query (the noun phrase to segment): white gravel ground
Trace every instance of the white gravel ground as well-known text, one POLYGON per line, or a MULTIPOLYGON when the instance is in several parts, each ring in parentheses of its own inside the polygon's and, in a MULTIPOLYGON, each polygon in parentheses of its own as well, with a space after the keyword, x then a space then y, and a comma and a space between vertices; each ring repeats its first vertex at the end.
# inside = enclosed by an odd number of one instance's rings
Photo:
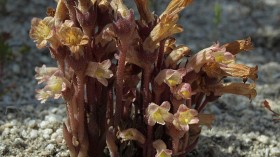
MULTIPOLYGON (((211 45, 214 41, 226 42, 251 36, 255 46, 255 50, 239 55, 238 61, 246 64, 259 66, 259 79, 257 83, 258 96, 251 102, 246 98, 229 95, 224 96, 216 102, 208 105, 207 112, 216 114, 216 119, 211 130, 204 128, 197 148, 188 157, 280 157, 280 123, 273 122, 271 114, 262 108, 261 102, 265 99, 269 101, 272 107, 280 110, 280 8, 280 0, 238 0, 234 1, 222 0, 194 0, 193 4, 186 9, 181 17, 180 23, 184 26, 185 31, 180 36, 180 42, 188 45, 195 52, 202 48, 211 45), (219 24, 214 23, 214 7, 216 2, 220 3, 222 11, 219 24)), ((12 37, 9 41, 12 47, 15 58, 13 62, 5 66, 5 75, 1 89, 3 93, 0 97, 0 156, 11 157, 65 157, 69 155, 63 139, 61 125, 67 116, 63 102, 52 102, 42 105, 34 99, 34 91, 36 84, 34 77, 34 67, 44 64, 55 65, 46 50, 37 50, 28 36, 28 31, 30 27, 30 21, 32 17, 44 17, 46 8, 55 4, 52 0, 36 0, 14 1, 6 0, 5 4, 0 7, 0 32, 9 32, 12 37), (22 48, 30 48, 27 52, 22 48)), ((162 10, 163 5, 155 5, 156 10, 162 10)))

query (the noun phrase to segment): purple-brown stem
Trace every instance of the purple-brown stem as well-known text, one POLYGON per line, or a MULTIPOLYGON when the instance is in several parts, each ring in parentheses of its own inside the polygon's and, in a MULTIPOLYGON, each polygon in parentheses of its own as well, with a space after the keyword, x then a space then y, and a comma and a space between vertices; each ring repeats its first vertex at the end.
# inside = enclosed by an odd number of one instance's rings
POLYGON ((122 116, 123 108, 122 98, 123 96, 123 80, 125 67, 126 53, 127 49, 126 44, 119 44, 118 46, 120 54, 119 52, 119 56, 118 63, 116 74, 116 107, 114 123, 115 129, 119 124, 120 120, 122 116))
POLYGON ((209 101, 207 99, 206 97, 202 104, 198 107, 197 111, 200 113, 205 107, 208 103, 209 101))
POLYGON ((79 127, 78 138, 79 140, 83 140, 84 139, 85 129, 85 111, 84 104, 85 106, 84 97, 84 75, 77 75, 77 85, 78 87, 76 92, 77 92, 75 96, 78 107, 78 115, 79 127))
POLYGON ((179 149, 179 140, 180 142, 179 138, 173 138, 172 141, 172 150, 173 152, 171 153, 177 153, 179 149))
MULTIPOLYGON (((143 107, 142 111, 144 115, 145 113, 145 111, 148 106, 148 105, 150 102, 150 92, 149 87, 151 72, 152 67, 146 66, 148 67, 144 69, 143 86, 143 107)), ((147 128, 147 138, 146 149, 147 147, 145 154, 146 152, 146 157, 150 157, 151 156, 152 140, 152 133, 153 127, 148 125, 147 128)), ((143 150, 145 150, 144 148, 143 150)))
POLYGON ((198 93, 195 97, 194 104, 195 102, 195 109, 197 110, 201 104, 203 100, 203 98, 206 96, 202 93, 198 93))
POLYGON ((70 153, 71 157, 77 156, 77 153, 75 148, 72 143, 72 136, 68 129, 67 128, 66 124, 64 122, 63 124, 63 135, 68 148, 70 153))
MULTIPOLYGON (((146 157, 151 157, 152 150, 150 149, 153 149, 152 144, 152 140, 153 126, 148 125, 147 128, 147 135, 146 148, 146 152, 143 153, 146 153, 146 157)), ((144 148, 143 150, 145 150, 144 148)))
MULTIPOLYGON (((186 132, 183 138, 183 143, 182 150, 180 151, 184 151, 187 147, 189 142, 189 132, 186 132)), ((184 157, 184 155, 183 155, 179 157, 184 157)))
POLYGON ((157 74, 162 68, 162 64, 164 56, 164 44, 165 40, 162 40, 160 43, 159 51, 158 55, 157 64, 156 70, 157 68, 157 74))

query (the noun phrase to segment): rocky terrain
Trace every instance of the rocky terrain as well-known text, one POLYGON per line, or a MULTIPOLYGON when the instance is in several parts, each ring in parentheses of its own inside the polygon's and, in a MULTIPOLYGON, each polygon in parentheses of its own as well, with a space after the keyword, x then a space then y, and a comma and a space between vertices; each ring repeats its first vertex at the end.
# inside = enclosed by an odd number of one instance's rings
MULTIPOLYGON (((258 97, 251 101, 246 98, 228 95, 209 105, 206 111, 217 116, 211 130, 204 128, 198 146, 188 157, 280 157, 280 122, 274 122, 270 112, 262 108, 262 103, 266 98, 273 109, 280 110, 280 8, 280 0, 238 0, 234 1, 222 0, 194 0, 192 4, 186 8, 181 17, 180 22, 185 31, 179 35, 179 42, 185 44, 191 48, 193 53, 218 41, 223 43, 238 39, 242 39, 250 36, 255 46, 254 50, 238 55, 237 61, 249 65, 259 65, 259 78, 257 82, 258 97), (222 14, 214 14, 220 11, 222 14)), ((7 42, 11 49, 13 58, 5 63, 0 93, 0 156, 7 157, 65 157, 69 156, 62 134, 62 123, 66 117, 65 107, 62 101, 50 101, 42 105, 35 99, 34 95, 37 84, 34 78, 34 68, 43 64, 50 65, 55 65, 49 55, 47 50, 39 50, 35 48, 35 44, 29 39, 28 32, 30 28, 31 17, 45 17, 46 7, 55 7, 55 2, 48 0, 30 0, 20 1, 0 0, 0 33, 8 33, 10 37, 7 42)), ((161 0, 164 2, 157 2, 150 4, 159 14, 166 5, 169 0, 161 0)))

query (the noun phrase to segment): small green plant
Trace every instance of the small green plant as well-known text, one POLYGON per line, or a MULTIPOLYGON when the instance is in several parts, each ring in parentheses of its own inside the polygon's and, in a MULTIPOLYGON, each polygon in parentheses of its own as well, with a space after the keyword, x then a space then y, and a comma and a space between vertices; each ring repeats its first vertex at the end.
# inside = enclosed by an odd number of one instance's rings
POLYGON ((4 73, 3 72, 4 68, 4 64, 6 64, 12 57, 12 51, 10 47, 7 43, 7 39, 9 38, 9 34, 7 33, 1 33, 0 38, 0 84, 1 84, 4 73))
POLYGON ((215 2, 214 9, 214 21, 215 25, 219 25, 221 21, 221 18, 222 10, 221 6, 219 2, 215 2))
POLYGON ((70 152, 71 157, 97 157, 107 155, 114 157, 125 156, 141 156, 146 157, 157 156, 183 156, 194 149, 198 141, 202 124, 210 127, 215 115, 203 113, 207 103, 218 99, 222 95, 228 93, 246 96, 250 99, 256 97, 255 82, 257 75, 257 68, 235 63, 235 57, 238 53, 252 49, 252 44, 250 38, 236 41, 225 44, 215 44, 198 52, 190 57, 190 49, 184 45, 177 45, 173 35, 182 32, 183 28, 177 22, 181 11, 190 4, 192 0, 172 0, 162 14, 158 16, 150 11, 147 0, 135 0, 141 19, 135 19, 133 10, 126 7, 122 0, 58 0, 57 7, 54 14, 50 14, 43 19, 33 18, 30 33, 30 37, 35 41, 38 48, 48 47, 52 57, 57 61, 58 67, 48 67, 44 65, 35 69, 37 73, 35 78, 46 86, 37 91, 36 97, 43 103, 50 98, 64 98, 66 105, 68 118, 63 125, 63 132, 65 140, 70 152), (224 77, 235 77, 244 79, 239 82, 223 83, 224 77), (251 79, 254 83, 246 83, 247 79, 251 79))

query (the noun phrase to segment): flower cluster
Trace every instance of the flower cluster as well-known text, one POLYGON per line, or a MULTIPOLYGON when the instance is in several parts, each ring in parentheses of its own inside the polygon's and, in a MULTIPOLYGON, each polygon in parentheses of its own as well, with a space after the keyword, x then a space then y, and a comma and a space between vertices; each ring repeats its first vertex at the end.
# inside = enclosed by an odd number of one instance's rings
POLYGON ((35 77, 44 87, 37 91, 37 99, 44 103, 50 98, 63 98, 66 103, 68 120, 63 124, 63 134, 70 153, 71 157, 104 156, 108 151, 112 157, 123 156, 168 157, 187 154, 194 148, 198 141, 202 124, 210 128, 215 115, 202 113, 208 103, 216 100, 221 96, 228 93, 245 96, 251 99, 256 96, 255 83, 257 76, 257 67, 251 67, 236 63, 236 55, 241 52, 250 50, 253 48, 250 38, 223 44, 217 43, 194 54, 190 55, 190 48, 184 45, 177 45, 173 35, 182 32, 183 28, 178 24, 179 14, 184 8, 190 4, 192 0, 171 0, 164 12, 159 17, 149 10, 148 0, 135 0, 140 17, 136 19, 133 9, 128 9, 122 0, 57 0, 57 8, 44 19, 34 18, 31 25, 30 36, 39 48, 48 48, 53 59, 57 61, 57 67, 37 67, 35 77), (240 82, 223 83, 226 77, 241 78, 240 82))

